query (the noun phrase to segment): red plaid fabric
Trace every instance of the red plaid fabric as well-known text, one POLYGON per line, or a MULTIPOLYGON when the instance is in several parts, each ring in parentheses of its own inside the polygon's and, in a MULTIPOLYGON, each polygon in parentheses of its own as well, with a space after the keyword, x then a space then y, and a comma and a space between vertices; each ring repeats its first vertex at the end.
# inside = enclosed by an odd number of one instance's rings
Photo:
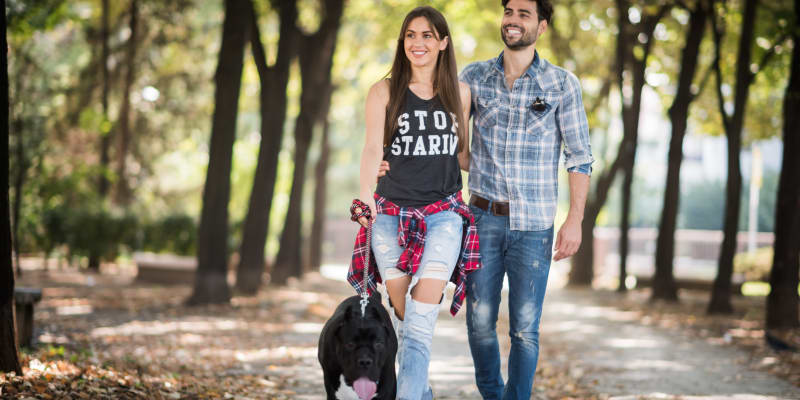
MULTIPOLYGON (((418 208, 402 208, 375 194, 377 213, 400 217, 398 232, 398 244, 405 249, 399 258, 396 268, 412 276, 418 270, 424 249, 427 228, 424 218, 441 211, 454 211, 463 217, 462 242, 462 249, 454 271, 450 279, 456 286, 450 310, 452 315, 456 315, 466 296, 466 275, 481 267, 479 240, 473 214, 469 208, 463 201, 459 191, 440 201, 418 208)), ((367 249, 367 230, 362 226, 357 235, 350 268, 346 278, 359 294, 364 290, 364 264, 366 252, 370 251, 369 264, 367 271, 366 289, 370 295, 377 287, 377 283, 382 282, 371 249, 367 249)))

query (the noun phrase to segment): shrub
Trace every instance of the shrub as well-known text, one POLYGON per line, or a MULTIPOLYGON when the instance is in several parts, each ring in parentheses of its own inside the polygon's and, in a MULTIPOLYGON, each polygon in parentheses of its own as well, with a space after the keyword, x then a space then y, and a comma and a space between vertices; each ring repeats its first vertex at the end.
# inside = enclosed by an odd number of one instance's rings
POLYGON ((734 272, 743 274, 747 281, 768 281, 773 261, 773 247, 762 247, 751 253, 741 253, 736 255, 734 259, 734 272))

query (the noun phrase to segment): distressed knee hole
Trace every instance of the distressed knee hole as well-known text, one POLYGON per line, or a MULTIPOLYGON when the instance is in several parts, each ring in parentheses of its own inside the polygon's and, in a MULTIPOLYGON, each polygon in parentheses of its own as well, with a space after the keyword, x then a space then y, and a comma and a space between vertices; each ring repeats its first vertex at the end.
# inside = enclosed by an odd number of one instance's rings
POLYGON ((385 270, 385 280, 390 280, 400 278, 405 276, 406 274, 398 268, 390 267, 385 270))
POLYGON ((450 271, 447 265, 443 263, 439 262, 430 262, 425 266, 423 271, 419 279, 433 279, 442 280, 446 282, 450 279, 450 271))

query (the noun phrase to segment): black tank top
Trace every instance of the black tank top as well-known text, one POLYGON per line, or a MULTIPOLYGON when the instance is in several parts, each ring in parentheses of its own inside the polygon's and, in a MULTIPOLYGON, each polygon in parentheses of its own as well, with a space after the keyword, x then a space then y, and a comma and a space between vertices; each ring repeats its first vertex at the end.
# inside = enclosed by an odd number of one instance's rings
POLYGON ((390 145, 384 147, 383 160, 389 161, 390 171, 378 181, 376 193, 386 198, 401 207, 418 207, 434 203, 462 189, 461 175, 457 157, 458 138, 455 125, 456 116, 446 110, 437 96, 429 100, 422 100, 408 88, 405 94, 406 100, 398 118, 398 130, 394 133, 390 145))

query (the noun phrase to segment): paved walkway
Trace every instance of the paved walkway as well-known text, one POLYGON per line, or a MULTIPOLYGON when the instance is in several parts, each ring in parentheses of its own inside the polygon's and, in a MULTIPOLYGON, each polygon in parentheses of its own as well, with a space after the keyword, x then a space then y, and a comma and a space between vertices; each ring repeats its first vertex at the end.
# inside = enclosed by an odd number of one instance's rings
MULTIPOLYGON (((550 363, 569 363, 569 373, 594 389, 601 397, 616 400, 663 399, 728 399, 743 400, 800 399, 800 389, 780 379, 763 372, 748 370, 742 362, 749 355, 732 347, 716 345, 697 339, 638 323, 633 313, 595 305, 597 293, 587 290, 569 290, 551 286, 546 297, 541 327, 541 346, 551 349, 564 348, 563 359, 558 351, 550 363)), ((466 335, 465 309, 455 319, 448 314, 449 302, 442 309, 435 333, 430 378, 437 399, 481 399, 474 384, 473 367, 466 335)), ((507 304, 504 298, 501 307, 501 319, 498 323, 499 338, 504 354, 508 353, 507 318, 507 304)), ((544 394, 535 389, 534 399, 547 399, 544 394)))
POLYGON ((540 334, 548 339, 548 345, 561 345, 580 358, 571 368, 583 373, 583 382, 596 382, 594 387, 597 392, 607 394, 614 399, 664 398, 697 399, 800 399, 800 389, 784 381, 763 372, 748 370, 744 364, 749 355, 733 347, 712 344, 705 341, 637 323, 632 313, 620 311, 612 307, 598 307, 593 300, 596 295, 587 290, 551 290, 545 302, 545 312, 540 334))

